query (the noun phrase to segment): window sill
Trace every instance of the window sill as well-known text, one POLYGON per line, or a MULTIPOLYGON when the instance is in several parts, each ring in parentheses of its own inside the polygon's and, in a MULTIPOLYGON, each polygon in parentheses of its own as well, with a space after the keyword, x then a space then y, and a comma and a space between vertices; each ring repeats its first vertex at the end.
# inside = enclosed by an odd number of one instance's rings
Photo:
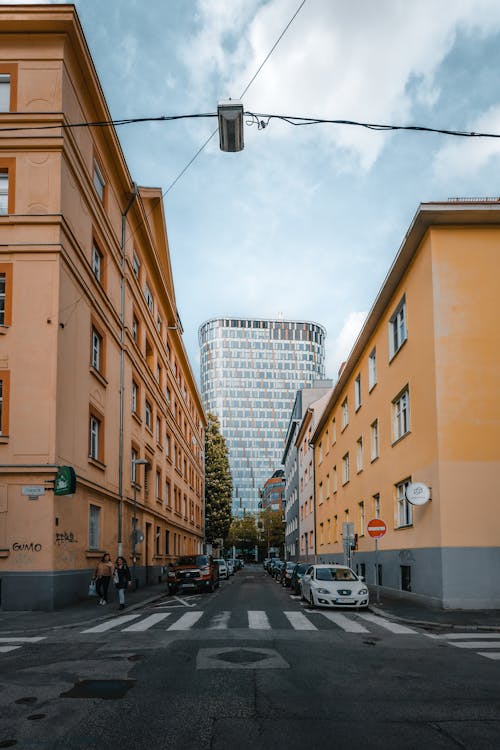
POLYGON ((150 427, 147 423, 145 426, 145 428, 148 434, 152 437, 153 437, 153 434, 151 426, 150 427))
POLYGON ((376 462, 379 458, 378 454, 377 456, 375 456, 371 458, 371 462, 372 464, 376 462))
POLYGON ((102 558, 104 554, 104 550, 95 550, 91 549, 93 550, 87 550, 85 553, 86 558, 94 559, 98 558, 102 558))
POLYGON ((406 337, 397 350, 392 353, 391 354, 389 358, 389 365, 391 365, 394 360, 397 356, 398 354, 405 345, 408 339, 408 337, 406 337))
POLYGON ((0 558, 7 558, 10 554, 10 549, 4 548, 2 549, 0 549, 0 558))
POLYGON ((9 435, 0 435, 0 444, 7 444, 9 441, 9 435))
POLYGON ((371 385, 368 390, 368 393, 372 393, 372 391, 376 388, 377 384, 377 381, 371 385))
POLYGON ((99 460, 90 456, 88 458, 88 463, 89 463, 103 471, 105 471, 106 467, 106 464, 99 460))
POLYGON ((131 412, 133 418, 137 421, 138 424, 142 425, 142 421, 138 413, 134 411, 131 412))
POLYGON ((8 331, 10 326, 4 325, 0 325, 0 335, 5 335, 8 331))
POLYGON ((394 530, 397 531, 406 529, 411 528, 413 527, 413 523, 408 523, 410 524, 399 525, 394 527, 394 530))
POLYGON ((393 447, 399 443, 407 437, 407 436, 411 434, 411 430, 408 430, 408 431, 399 437, 391 443, 392 448, 393 447))
POLYGON ((105 388, 108 384, 108 382, 101 372, 92 366, 91 365, 90 370, 91 373, 105 388))

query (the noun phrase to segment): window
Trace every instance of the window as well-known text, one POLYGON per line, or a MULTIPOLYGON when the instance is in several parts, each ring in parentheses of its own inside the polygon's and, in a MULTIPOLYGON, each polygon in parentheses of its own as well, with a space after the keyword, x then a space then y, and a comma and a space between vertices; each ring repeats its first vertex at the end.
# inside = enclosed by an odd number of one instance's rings
POLYGON ((160 556, 160 550, 161 530, 160 526, 156 526, 155 531, 155 554, 157 557, 160 556))
POLYGON ((397 515, 398 527, 408 526, 412 524, 412 506, 406 498, 406 490, 410 483, 409 479, 396 485, 397 507, 397 515))
POLYGON ((9 176, 7 171, 0 171, 0 215, 8 215, 8 198, 9 176))
POLYGON ((323 459, 323 448, 322 443, 321 441, 318 448, 319 454, 319 463, 322 463, 323 459))
POLYGON ((11 325, 11 316, 12 284, 12 264, 0 264, 0 326, 6 327, 11 325))
POLYGON ((377 382, 376 353, 376 348, 374 347, 369 356, 368 363, 368 387, 370 391, 371 391, 377 382))
POLYGON ((101 510, 100 507, 90 504, 89 509, 89 550, 98 550, 100 545, 99 543, 100 537, 100 514, 101 510))
POLYGON ((92 271, 97 281, 100 283, 102 282, 103 263, 102 265, 103 256, 100 250, 95 243, 93 243, 92 250, 92 271))
POLYGON ((149 309, 152 313, 153 311, 153 297, 150 289, 147 283, 145 285, 145 293, 144 291, 146 301, 149 309))
POLYGON ((95 414, 91 412, 89 420, 89 458, 102 462, 102 457, 103 453, 102 448, 102 420, 95 414))
POLYGON ((146 427, 150 430, 152 430, 152 408, 150 403, 147 399, 145 402, 145 421, 146 427))
POLYGON ((320 524, 320 529, 319 542, 320 546, 324 544, 324 525, 322 521, 320 524))
POLYGON ((357 441, 356 446, 356 464, 357 472, 362 471, 363 467, 363 440, 361 436, 357 441))
POLYGON ((335 464, 333 467, 332 473, 333 487, 333 494, 337 493, 338 489, 338 481, 337 468, 335 464))
POLYGON ((332 437, 332 445, 335 445, 337 439, 336 428, 336 422, 335 417, 332 421, 331 431, 332 437))
POLYGON ((132 258, 132 268, 133 272, 137 279, 139 278, 140 268, 141 264, 139 259, 135 251, 133 251, 132 258))
POLYGON ((350 476, 350 470, 349 453, 346 453, 342 459, 342 483, 345 484, 349 482, 350 476))
POLYGON ((378 493, 373 496, 374 517, 377 519, 381 518, 380 517, 380 496, 378 493))
POLYGON ((374 461, 379 455, 379 434, 378 419, 372 423, 370 427, 371 457, 371 461, 374 461))
POLYGON ((156 323, 158 332, 161 334, 162 328, 162 319, 160 315, 158 313, 156 323))
POLYGON ((103 339, 97 329, 93 325, 92 329, 91 342, 91 366, 100 373, 102 370, 102 365, 103 339))
POLYGON ((158 470, 156 470, 155 479, 155 495, 156 499, 161 500, 161 472, 158 470))
POLYGON ((137 468, 136 463, 135 463, 138 459, 138 453, 136 449, 132 447, 131 454, 131 482, 136 484, 137 468))
POLYGON ((100 168, 96 160, 94 160, 93 181, 94 187, 99 197, 102 202, 104 201, 105 181, 100 168))
POLYGON ((10 74, 0 73, 0 112, 6 112, 10 111, 11 85, 11 78, 10 74))
POLYGON ((405 295, 403 297, 389 321, 389 346, 390 358, 394 357, 407 338, 406 311, 405 295))
POLYGON ((360 536, 364 536, 365 532, 365 509, 364 502, 362 501, 358 503, 359 517, 359 534, 360 536))
POLYGON ((344 429, 348 424, 349 419, 348 406, 348 401, 347 396, 342 403, 341 407, 342 409, 342 429, 344 429))
POLYGON ((10 376, 10 372, 5 370, 0 370, 0 435, 5 436, 9 435, 9 396, 10 376))
POLYGON ((170 457, 170 437, 168 433, 166 434, 165 443, 165 455, 168 457, 170 457))
POLYGON ((156 420, 155 434, 156 442, 161 445, 161 421, 160 417, 157 417, 156 420))
POLYGON ((362 402, 361 397, 361 376, 362 375, 358 374, 355 380, 354 385, 355 407, 356 412, 360 407, 362 402))
POLYGON ((139 323, 138 319, 134 314, 132 322, 132 335, 133 341, 137 344, 138 344, 139 332, 139 323))
POLYGON ((171 392, 169 388, 167 386, 166 391, 166 401, 169 406, 171 405, 171 392))
POLYGON ((137 415, 138 414, 139 392, 139 388, 138 384, 134 381, 132 381, 132 412, 137 415))
POLYGON ((324 483, 320 482, 319 487, 319 504, 323 504, 323 484, 324 483))
POLYGON ((411 566, 404 565, 400 566, 401 570, 401 589, 404 591, 411 591, 411 566))
POLYGON ((165 534, 165 555, 169 555, 170 553, 170 531, 166 529, 165 534))
POLYGON ((171 493, 170 484, 167 480, 165 483, 165 505, 170 507, 171 503, 171 493))
POLYGON ((393 432, 394 442, 398 440, 409 432, 410 427, 409 422, 409 395, 408 388, 405 388, 401 394, 393 401, 393 432))

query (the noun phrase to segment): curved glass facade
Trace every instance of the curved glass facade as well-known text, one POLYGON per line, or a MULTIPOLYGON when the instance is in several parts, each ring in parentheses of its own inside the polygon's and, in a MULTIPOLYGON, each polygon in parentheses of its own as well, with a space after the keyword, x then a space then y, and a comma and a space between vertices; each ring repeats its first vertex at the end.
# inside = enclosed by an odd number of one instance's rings
POLYGON ((254 513, 258 510, 261 490, 269 477, 280 467, 287 427, 297 391, 324 376, 324 346, 326 331, 322 326, 311 322, 233 318, 215 318, 205 322, 199 329, 199 339, 201 358, 201 389, 204 408, 220 417, 222 431, 228 445, 233 483, 233 515, 242 516, 244 511, 254 513))

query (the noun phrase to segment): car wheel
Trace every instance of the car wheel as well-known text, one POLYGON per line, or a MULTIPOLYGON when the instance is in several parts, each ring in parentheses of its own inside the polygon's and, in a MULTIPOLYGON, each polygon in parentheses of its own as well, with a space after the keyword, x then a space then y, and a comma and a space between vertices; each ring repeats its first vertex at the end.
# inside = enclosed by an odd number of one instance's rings
POLYGON ((209 593, 213 593, 214 589, 214 584, 211 580, 208 586, 208 591, 209 593))
POLYGON ((314 599, 312 591, 310 592, 309 605, 312 609, 315 606, 314 599))

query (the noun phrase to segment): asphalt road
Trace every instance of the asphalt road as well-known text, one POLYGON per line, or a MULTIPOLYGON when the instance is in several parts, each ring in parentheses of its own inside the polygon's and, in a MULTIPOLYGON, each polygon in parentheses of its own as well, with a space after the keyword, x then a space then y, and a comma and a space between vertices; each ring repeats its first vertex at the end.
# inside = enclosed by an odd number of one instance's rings
POLYGON ((259 750, 392 749, 445 750, 498 750, 500 743, 500 639, 494 635, 430 633, 415 627, 403 627, 369 614, 312 611, 272 581, 259 567, 246 567, 212 594, 171 596, 133 612, 96 612, 96 622, 40 631, 38 641, 21 642, 22 632, 0 643, 0 746, 29 750, 164 750, 259 750))

